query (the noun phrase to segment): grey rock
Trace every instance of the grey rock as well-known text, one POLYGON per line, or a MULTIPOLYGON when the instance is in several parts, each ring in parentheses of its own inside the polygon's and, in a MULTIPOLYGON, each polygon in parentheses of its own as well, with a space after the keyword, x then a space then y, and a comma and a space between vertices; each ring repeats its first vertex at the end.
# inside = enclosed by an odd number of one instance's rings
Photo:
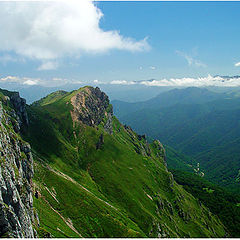
POLYGON ((19 113, 7 112, 3 107, 1 100, 0 103, 0 178, 0 236, 12 237, 16 238, 21 237, 32 238, 34 237, 34 233, 32 225, 32 219, 34 219, 33 207, 32 188, 33 166, 33 159, 31 153, 31 149, 29 144, 24 142, 19 136, 17 136, 15 130, 5 128, 6 124, 10 124, 9 115, 17 117, 20 112, 22 115, 25 109, 20 107, 22 103, 21 100, 17 100, 17 94, 14 99, 20 104, 16 104, 19 108, 19 113))
POLYGON ((13 105, 17 115, 18 115, 20 123, 19 121, 20 126, 21 125, 25 124, 28 125, 29 123, 28 117, 26 109, 26 100, 20 97, 18 92, 14 92, 10 97, 10 100, 13 105))
MULTIPOLYGON (((81 122, 87 125, 92 126, 96 126, 101 123, 105 115, 109 106, 109 101, 108 96, 97 87, 96 88, 90 87, 86 87, 86 88, 79 92, 71 98, 71 102, 73 107, 73 111, 72 109, 71 114, 74 123, 75 122, 81 122)), ((112 113, 112 111, 110 108, 110 113, 112 113)))
POLYGON ((166 154, 165 150, 162 144, 159 140, 154 140, 154 142, 153 142, 155 146, 158 150, 158 151, 157 155, 162 158, 163 158, 163 162, 166 167, 167 167, 166 154))
POLYGON ((113 113, 112 112, 108 112, 110 113, 107 113, 107 120, 104 126, 104 129, 107 133, 112 134, 113 132, 112 121, 112 117, 113 113))

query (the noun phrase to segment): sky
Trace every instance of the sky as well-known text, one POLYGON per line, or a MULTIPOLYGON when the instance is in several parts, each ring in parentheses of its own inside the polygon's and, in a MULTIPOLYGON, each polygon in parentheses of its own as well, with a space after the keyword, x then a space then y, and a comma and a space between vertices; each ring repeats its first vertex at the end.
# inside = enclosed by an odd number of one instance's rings
POLYGON ((36 85, 53 86, 71 83, 90 83, 99 84, 103 83, 120 84, 142 84, 154 86, 170 85, 191 86, 217 85, 222 86, 240 86, 240 77, 228 79, 214 76, 219 75, 229 76, 240 75, 240 27, 239 22, 240 2, 128 2, 108 1, 96 2, 85 0, 70 0, 54 2, 0 2, 0 82, 17 82, 27 85, 36 85))

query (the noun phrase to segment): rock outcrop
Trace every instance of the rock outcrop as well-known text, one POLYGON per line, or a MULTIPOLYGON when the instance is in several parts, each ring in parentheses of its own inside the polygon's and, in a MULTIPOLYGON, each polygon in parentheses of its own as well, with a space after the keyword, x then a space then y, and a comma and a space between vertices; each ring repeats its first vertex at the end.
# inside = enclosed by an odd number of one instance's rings
POLYGON ((26 108, 26 100, 20 97, 18 92, 13 92, 10 97, 10 100, 13 105, 15 111, 20 121, 20 125, 24 124, 28 125, 29 123, 26 108))
POLYGON ((164 162, 164 164, 167 168, 167 162, 165 149, 162 144, 159 140, 154 140, 154 142, 153 142, 155 146, 159 151, 158 152, 158 156, 163 158, 164 162))
POLYGON ((24 123, 28 124, 28 120, 25 108, 25 101, 19 97, 19 94, 14 94, 6 101, 11 101, 12 105, 15 109, 10 109, 8 103, 8 108, 3 107, 6 103, 0 99, 0 236, 3 237, 15 237, 13 238, 22 237, 32 238, 35 236, 32 224, 34 220, 33 206, 32 189, 33 165, 33 160, 30 145, 22 140, 18 133, 20 126, 24 123))
POLYGON ((72 112, 71 110, 71 115, 74 123, 79 121, 87 125, 92 126, 97 126, 103 120, 104 116, 108 117, 107 129, 109 129, 109 125, 111 122, 111 117, 108 116, 109 113, 112 117, 112 112, 111 108, 109 112, 107 110, 109 106, 109 100, 108 96, 97 87, 96 88, 90 87, 86 87, 80 91, 71 98, 71 101, 73 108, 72 112))

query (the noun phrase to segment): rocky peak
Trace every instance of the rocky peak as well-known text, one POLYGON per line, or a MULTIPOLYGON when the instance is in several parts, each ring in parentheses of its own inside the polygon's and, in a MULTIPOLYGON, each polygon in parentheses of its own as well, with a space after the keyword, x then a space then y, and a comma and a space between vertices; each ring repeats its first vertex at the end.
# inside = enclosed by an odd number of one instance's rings
POLYGON ((13 105, 14 109, 15 109, 16 113, 20 120, 20 125, 25 124, 29 124, 26 108, 26 100, 20 97, 18 92, 13 92, 10 97, 10 100, 13 105))
MULTIPOLYGON (((87 125, 92 126, 97 126, 103 120, 106 115, 107 119, 111 119, 112 115, 112 110, 109 106, 109 100, 108 96, 97 87, 96 88, 90 87, 86 87, 82 89, 76 94, 71 98, 71 103, 73 107, 73 111, 72 109, 71 114, 74 123, 75 122, 81 122, 87 125)), ((110 125, 109 121, 107 121, 107 125, 110 125)))

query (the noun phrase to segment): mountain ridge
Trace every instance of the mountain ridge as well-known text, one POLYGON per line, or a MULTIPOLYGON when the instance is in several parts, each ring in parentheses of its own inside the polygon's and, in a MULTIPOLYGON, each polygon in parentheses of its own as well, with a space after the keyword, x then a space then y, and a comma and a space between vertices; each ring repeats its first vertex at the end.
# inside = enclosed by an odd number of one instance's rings
MULTIPOLYGON (((238 152, 238 139, 240 99, 235 92, 230 92, 225 94, 217 94, 213 93, 215 99, 210 101, 203 95, 199 95, 202 100, 193 102, 191 100, 191 93, 188 104, 184 104, 185 100, 178 102, 179 97, 175 98, 177 103, 168 107, 163 107, 161 102, 154 107, 141 109, 142 102, 139 107, 139 110, 125 114, 125 108, 120 104, 117 109, 120 111, 115 113, 121 121, 132 126, 132 128, 142 134, 147 134, 151 137, 161 139, 163 144, 171 146, 176 150, 193 158, 195 162, 199 162, 204 169, 205 177, 212 181, 223 186, 228 187, 236 191, 239 189, 239 184, 235 181, 240 168, 238 158, 234 152, 238 152), (229 159, 229 164, 224 160, 229 159)), ((192 91, 193 88, 177 90, 184 95, 186 91, 192 91)), ((164 94, 169 97, 169 92, 164 94)), ((170 102, 173 102, 170 95, 170 102)), ((200 88, 199 93, 203 92, 200 88)))
POLYGON ((37 234, 42 237, 80 237, 156 237, 203 236, 207 237, 214 236, 222 237, 227 235, 225 228, 217 217, 211 214, 209 210, 190 194, 174 181, 172 174, 167 170, 165 160, 165 150, 159 141, 148 143, 145 136, 136 134, 130 127, 122 125, 112 113, 112 109, 108 99, 100 90, 95 88, 86 87, 60 96, 56 93, 56 98, 49 98, 27 107, 29 123, 27 130, 23 134, 23 138, 31 144, 33 154, 35 171, 33 181, 34 194, 33 199, 33 206, 39 217, 40 225, 36 225, 37 234))

